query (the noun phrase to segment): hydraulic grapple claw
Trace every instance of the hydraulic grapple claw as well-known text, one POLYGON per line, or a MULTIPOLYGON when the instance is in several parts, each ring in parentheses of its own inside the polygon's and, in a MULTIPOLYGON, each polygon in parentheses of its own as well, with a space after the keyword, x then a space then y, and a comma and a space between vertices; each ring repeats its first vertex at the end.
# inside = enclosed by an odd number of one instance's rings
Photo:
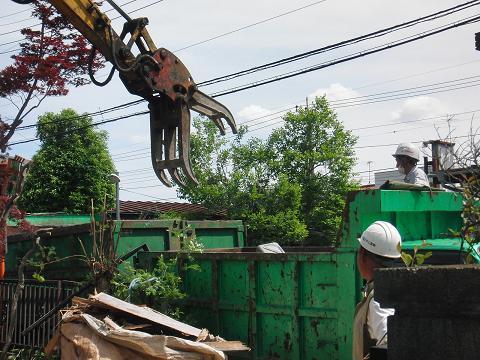
POLYGON ((222 119, 226 121, 233 133, 237 133, 236 125, 232 114, 224 105, 198 90, 187 69, 174 54, 165 49, 158 49, 151 55, 157 65, 157 69, 145 65, 142 71, 145 77, 145 81, 156 96, 145 96, 146 92, 142 90, 141 94, 137 87, 133 92, 147 98, 149 102, 151 134, 151 152, 152 164, 160 181, 167 186, 172 186, 166 175, 167 171, 173 181, 180 186, 185 186, 188 179, 190 183, 199 184, 193 173, 190 158, 190 130, 191 122, 189 108, 210 118, 218 128, 222 135, 225 135, 225 127, 222 119))

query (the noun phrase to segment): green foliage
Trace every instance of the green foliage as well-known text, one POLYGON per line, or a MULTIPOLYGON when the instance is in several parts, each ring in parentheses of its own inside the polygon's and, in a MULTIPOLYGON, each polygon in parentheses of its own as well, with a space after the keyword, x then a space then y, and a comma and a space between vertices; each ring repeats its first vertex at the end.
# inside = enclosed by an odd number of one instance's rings
POLYGON ((108 194, 107 201, 108 205, 113 205, 114 197, 114 185, 108 180, 108 174, 114 172, 114 164, 108 151, 106 132, 97 130, 91 126, 92 118, 86 115, 80 115, 71 109, 65 109, 58 114, 47 113, 39 118, 37 129, 37 135, 42 143, 40 149, 33 157, 33 163, 27 176, 23 193, 19 201, 20 207, 29 212, 49 212, 62 211, 74 213, 90 212, 91 198, 95 204, 102 204, 104 196, 108 194))
POLYGON ((309 108, 300 108, 296 113, 288 113, 284 119, 284 126, 274 131, 268 139, 268 147, 272 149, 275 155, 272 160, 273 174, 286 176, 291 182, 299 184, 302 190, 302 217, 310 232, 310 240, 321 242, 323 238, 328 242, 335 239, 341 220, 344 204, 344 195, 357 186, 352 181, 352 170, 355 163, 355 156, 353 148, 357 140, 349 131, 345 130, 335 113, 329 106, 326 97, 318 98, 309 108))
POLYGON ((59 358, 56 356, 51 357, 44 354, 41 350, 32 348, 13 348, 8 352, 7 359, 10 360, 54 360, 59 358))
POLYGON ((177 260, 175 259, 165 261, 161 256, 151 272, 141 269, 133 269, 130 265, 126 265, 124 270, 115 275, 111 283, 113 296, 129 301, 135 304, 145 304, 167 315, 174 317, 178 319, 181 314, 180 308, 176 305, 176 301, 182 299, 187 295, 180 290, 181 279, 174 272, 177 260))
POLYGON ((156 213, 153 219, 162 220, 180 219, 183 220, 198 220, 204 218, 208 218, 208 214, 182 212, 180 212, 173 210, 168 210, 170 211, 156 213))
POLYGON ((43 282, 46 280, 42 274, 46 266, 51 263, 58 261, 57 258, 55 247, 51 246, 45 246, 41 244, 38 244, 37 249, 31 258, 27 259, 27 265, 35 270, 31 277, 39 282, 43 282))
POLYGON ((200 253, 203 251, 204 245, 200 243, 196 240, 196 235, 192 225, 188 225, 184 228, 171 230, 171 236, 179 239, 180 243, 180 253, 186 253, 191 260, 190 255, 193 253, 200 253))
MULTIPOLYGON (((430 258, 432 256, 432 252, 430 251, 424 253, 420 253, 419 250, 426 247, 431 246, 433 245, 423 240, 421 245, 417 246, 414 246, 414 248, 413 255, 409 255, 411 254, 405 252, 401 252, 401 257, 406 267, 413 267, 420 266, 424 263, 426 259, 430 258)), ((399 251, 401 251, 401 247, 400 246, 399 251)))
POLYGON ((178 256, 172 259, 166 260, 161 256, 157 261, 152 271, 148 271, 143 269, 134 269, 128 264, 121 270, 116 273, 110 283, 111 292, 114 296, 135 304, 145 304, 152 308, 170 316, 179 319, 183 315, 178 302, 187 296, 181 289, 181 279, 178 275, 178 271, 185 271, 189 270, 200 271, 200 266, 195 263, 191 254, 201 252, 204 247, 196 241, 196 237, 191 227, 187 227, 176 231, 171 235, 180 238, 181 249, 180 254, 186 254, 186 258, 179 259, 178 256))
POLYGON ((185 218, 184 214, 173 210, 169 210, 169 211, 158 213, 155 214, 155 219, 161 220, 168 219, 185 219, 185 218))
POLYGON ((246 139, 247 128, 241 127, 237 136, 231 142, 219 135, 217 129, 209 120, 194 119, 196 131, 191 140, 193 168, 200 185, 178 188, 178 195, 195 203, 200 203, 212 211, 226 211, 228 218, 244 220, 249 227, 249 239, 257 243, 275 241, 281 244, 296 244, 308 241, 315 244, 331 243, 335 240, 342 214, 345 193, 357 185, 351 181, 355 159, 353 149, 356 139, 340 122, 324 97, 318 98, 308 109, 301 108, 284 116, 284 125, 273 132, 267 140, 252 138, 246 139))
POLYGON ((476 175, 476 176, 468 180, 463 183, 463 209, 462 214, 463 224, 460 235, 468 246, 468 254, 466 258, 467 263, 474 263, 474 257, 470 254, 475 251, 474 245, 480 243, 480 208, 479 204, 480 192, 480 181, 478 178, 478 169, 476 175))

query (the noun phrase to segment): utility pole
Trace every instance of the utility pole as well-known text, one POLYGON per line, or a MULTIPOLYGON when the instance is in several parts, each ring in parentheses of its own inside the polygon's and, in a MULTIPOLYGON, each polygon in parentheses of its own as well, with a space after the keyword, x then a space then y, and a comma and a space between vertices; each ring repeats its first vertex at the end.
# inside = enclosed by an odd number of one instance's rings
POLYGON ((371 182, 371 163, 372 165, 373 161, 367 161, 368 167, 368 183, 370 186, 371 182))
POLYGON ((115 195, 116 203, 116 220, 119 221, 120 221, 120 208, 119 193, 120 189, 119 187, 120 181, 120 177, 118 176, 118 172, 108 175, 111 182, 115 183, 116 189, 115 195))
POLYGON ((476 50, 480 51, 480 32, 479 32, 475 34, 475 46, 476 50))

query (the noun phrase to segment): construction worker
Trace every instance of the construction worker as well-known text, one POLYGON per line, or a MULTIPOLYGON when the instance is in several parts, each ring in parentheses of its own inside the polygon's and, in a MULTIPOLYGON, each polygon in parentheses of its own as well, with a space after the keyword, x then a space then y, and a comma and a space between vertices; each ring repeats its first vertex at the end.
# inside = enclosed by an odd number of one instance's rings
POLYGON ((419 155, 419 151, 417 147, 411 143, 402 143, 399 144, 395 153, 393 156, 396 160, 396 166, 400 174, 405 175, 404 181, 407 183, 419 185, 430 186, 428 178, 424 171, 421 168, 417 167, 417 163, 420 159, 419 155))
POLYGON ((353 328, 353 360, 358 360, 362 359, 369 354, 369 349, 373 346, 386 344, 387 340, 387 317, 394 314, 394 309, 385 308, 381 308, 379 303, 374 300, 374 269, 395 266, 399 266, 398 260, 401 255, 401 237, 397 229, 390 223, 383 221, 376 221, 365 230, 359 239, 360 247, 357 256, 357 264, 361 277, 367 281, 365 295, 362 301, 356 306, 353 328))

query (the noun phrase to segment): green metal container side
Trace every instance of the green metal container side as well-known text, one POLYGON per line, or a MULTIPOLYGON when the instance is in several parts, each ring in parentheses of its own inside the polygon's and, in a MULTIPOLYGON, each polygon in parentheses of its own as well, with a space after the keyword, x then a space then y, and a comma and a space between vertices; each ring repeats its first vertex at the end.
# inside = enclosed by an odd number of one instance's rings
POLYGON ((245 226, 241 220, 227 220, 215 221, 203 220, 201 221, 186 221, 187 226, 191 226, 195 231, 197 241, 204 245, 205 249, 217 248, 246 247, 245 226))
POLYGON ((348 193, 342 227, 342 235, 339 246, 349 248, 358 248, 358 239, 366 228, 375 221, 380 220, 387 221, 396 226, 400 233, 403 241, 452 237, 451 230, 458 231, 462 225, 461 215, 463 204, 463 198, 461 194, 448 192, 408 191, 402 190, 372 190, 348 193))
MULTIPOLYGON (((51 280, 66 280, 79 281, 84 280, 89 271, 84 255, 92 253, 92 243, 88 229, 82 231, 78 230, 75 234, 69 234, 42 239, 41 246, 48 247, 53 247, 56 254, 56 259, 61 260, 47 264, 42 272, 45 278, 51 280)), ((25 254, 32 246, 32 240, 20 239, 18 240, 9 240, 8 245, 8 250, 6 256, 6 278, 16 278, 18 265, 25 254)), ((30 268, 26 271, 27 275, 31 274, 34 270, 30 268)))
MULTIPOLYGON (((183 280, 183 290, 189 295, 184 304, 189 323, 205 328, 229 340, 242 340, 254 349, 246 356, 253 359, 351 359, 351 325, 354 314, 357 287, 355 273, 355 253, 351 251, 337 251, 332 248, 307 249, 297 248, 285 254, 271 254, 255 253, 253 247, 220 252, 208 252, 194 254, 195 262, 200 265, 201 271, 179 271, 183 280)), ((139 252, 135 258, 136 267, 151 269, 159 256, 170 258, 179 254, 170 252, 139 252)))
MULTIPOLYGON (((53 226, 68 226, 84 224, 88 224, 92 221, 90 215, 86 214, 77 214, 55 213, 43 213, 39 214, 28 214, 25 218, 31 225, 38 226, 44 226, 48 227, 53 226)), ((9 221, 8 225, 14 226, 13 222, 9 221)))
MULTIPOLYGON (((114 236, 116 256, 120 257, 145 244, 153 251, 161 251, 179 249, 180 243, 177 232, 188 227, 192 230, 199 242, 206 248, 216 248, 244 246, 245 242, 243 225, 241 221, 188 221, 176 219, 170 220, 133 220, 114 222, 115 229, 114 236)), ((54 246, 58 259, 65 259, 48 265, 44 271, 48 279, 54 279, 83 280, 88 273, 88 268, 84 260, 79 257, 86 254, 92 255, 93 239, 90 233, 90 218, 86 216, 74 215, 50 215, 34 216, 33 224, 39 226, 53 226, 61 230, 61 235, 55 235, 42 241, 43 246, 54 246)), ((16 269, 23 256, 31 247, 31 241, 25 239, 13 240, 8 240, 8 249, 6 257, 6 264, 7 276, 16 276, 16 269)), ((123 266, 127 263, 132 264, 132 259, 127 259, 123 266)))
POLYGON ((117 253, 120 257, 142 244, 147 244, 151 251, 179 250, 180 246, 179 232, 186 231, 190 231, 189 235, 193 234, 198 242, 203 245, 205 249, 214 248, 219 248, 242 247, 245 245, 244 228, 242 221, 237 220, 227 221, 190 221, 174 219, 172 220, 150 220, 146 221, 136 220, 122 221, 120 227, 116 221, 116 231, 117 253))

